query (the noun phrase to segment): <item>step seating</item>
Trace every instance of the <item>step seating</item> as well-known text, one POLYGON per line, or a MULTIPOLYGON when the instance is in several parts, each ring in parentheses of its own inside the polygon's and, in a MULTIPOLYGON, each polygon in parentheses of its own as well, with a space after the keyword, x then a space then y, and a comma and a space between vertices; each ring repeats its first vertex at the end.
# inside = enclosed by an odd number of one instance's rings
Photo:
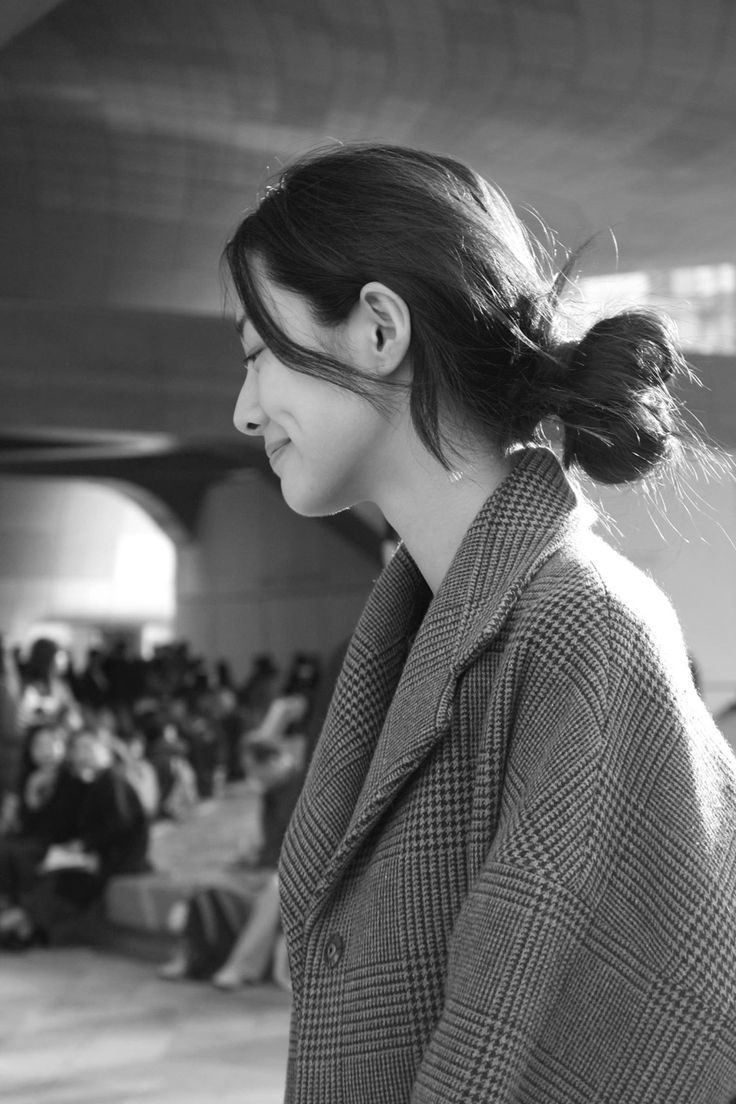
MULTIPOLYGON (((259 797, 246 786, 235 783, 218 798, 202 802, 184 822, 160 822, 152 825, 150 855, 153 870, 144 873, 117 876, 110 880, 99 908, 88 918, 89 926, 84 934, 94 945, 154 961, 164 961, 174 949, 177 936, 170 928, 169 919, 174 904, 186 899, 199 888, 222 883, 246 846, 259 839, 259 797)), ((241 865, 237 871, 238 886, 245 892, 255 895, 269 874, 260 869, 246 870, 241 865)))

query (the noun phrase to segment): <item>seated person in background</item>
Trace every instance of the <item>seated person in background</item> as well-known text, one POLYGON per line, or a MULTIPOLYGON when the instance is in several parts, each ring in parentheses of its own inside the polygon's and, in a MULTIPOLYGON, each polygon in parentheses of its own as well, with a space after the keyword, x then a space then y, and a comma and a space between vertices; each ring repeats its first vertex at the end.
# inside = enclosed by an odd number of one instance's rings
POLYGON ((123 775, 135 790, 140 800, 147 818, 152 821, 159 815, 161 804, 160 788, 157 773, 152 763, 146 758, 144 740, 140 732, 134 731, 126 738, 114 734, 110 734, 110 744, 115 761, 123 775))
POLYGON ((261 796, 260 837, 249 841, 239 865, 223 871, 218 883, 201 887, 172 910, 171 927, 181 934, 181 944, 173 958, 160 969, 160 976, 169 980, 182 978, 211 979, 219 988, 232 989, 245 982, 262 981, 273 963, 275 980, 288 988, 288 973, 277 947, 280 931, 278 883, 275 870, 281 842, 303 780, 304 738, 289 731, 306 713, 308 702, 302 694, 275 699, 261 724, 243 739, 243 763, 248 782, 261 796), (253 870, 262 870, 264 878, 254 887, 253 870))
POLYGON ((56 785, 44 807, 45 834, 48 844, 31 884, 24 887, 18 906, 6 910, 0 919, 0 930, 7 945, 22 946, 35 941, 57 941, 76 932, 89 907, 100 897, 109 878, 115 874, 136 872, 147 869, 148 822, 137 793, 119 770, 113 767, 111 749, 97 731, 82 729, 72 734, 68 755, 68 768, 59 772, 56 785))
POLYGON ((20 834, 43 836, 50 802, 56 788, 59 775, 64 763, 67 747, 67 733, 62 726, 41 724, 29 732, 28 753, 29 761, 26 767, 21 787, 19 816, 20 834))
POLYGON ((273 867, 277 865, 282 839, 302 784, 307 759, 306 738, 298 726, 306 716, 310 703, 304 694, 290 694, 278 698, 272 703, 260 725, 243 737, 243 763, 247 781, 261 794, 262 810, 261 820, 263 836, 258 845, 257 861, 260 866, 273 867))
POLYGON ((187 749, 176 723, 161 708, 145 703, 145 708, 138 710, 135 721, 135 730, 143 740, 146 758, 153 766, 157 779, 159 794, 158 817, 175 820, 186 819, 197 806, 199 799, 195 774, 187 755, 187 749))
POLYGON ((283 988, 291 990, 287 953, 280 923, 279 883, 276 871, 281 844, 325 718, 347 646, 343 640, 329 658, 324 674, 314 686, 311 703, 304 694, 288 694, 274 700, 259 726, 245 735, 243 742, 243 762, 247 779, 261 794, 261 838, 248 858, 266 869, 267 877, 254 895, 228 889, 210 888, 195 892, 187 903, 173 910, 172 924, 182 935, 181 946, 172 960, 161 968, 160 976, 170 980, 181 978, 210 978, 219 989, 232 990, 243 984, 263 981, 270 971, 273 980, 283 988), (303 733, 298 726, 307 717, 303 733))
POLYGON ((54 830, 53 798, 64 764, 67 736, 60 726, 41 724, 28 732, 28 758, 21 772, 19 799, 13 822, 0 838, 0 933, 10 921, 12 909, 16 908, 35 880, 37 867, 43 858, 52 839, 54 830))
POLYGON ((16 767, 20 764, 20 770, 2 781, 5 792, 0 818, 1 830, 8 831, 18 827, 18 812, 20 801, 20 785, 29 761, 31 740, 34 732, 40 725, 62 725, 68 729, 82 726, 81 713, 67 680, 68 656, 53 640, 43 637, 33 641, 27 661, 19 666, 22 676, 15 721, 18 741, 18 756, 16 767))
POLYGON ((169 980, 185 977, 196 979, 210 979, 216 987, 225 990, 237 989, 244 984, 263 982, 270 975, 282 988, 291 989, 280 930, 280 913, 278 877, 273 869, 255 894, 246 895, 213 887, 200 890, 192 895, 179 921, 183 923, 182 948, 177 957, 160 969, 160 976, 169 980))
POLYGON ((15 822, 18 803, 17 785, 23 751, 23 734, 18 717, 18 711, 21 689, 20 679, 13 656, 7 647, 4 636, 0 633, 0 834, 15 822))
POLYGON ((68 660, 66 653, 53 641, 43 637, 34 641, 24 668, 23 683, 18 710, 19 725, 24 730, 39 723, 68 722, 73 728, 80 719, 79 706, 72 693, 66 675, 68 660))

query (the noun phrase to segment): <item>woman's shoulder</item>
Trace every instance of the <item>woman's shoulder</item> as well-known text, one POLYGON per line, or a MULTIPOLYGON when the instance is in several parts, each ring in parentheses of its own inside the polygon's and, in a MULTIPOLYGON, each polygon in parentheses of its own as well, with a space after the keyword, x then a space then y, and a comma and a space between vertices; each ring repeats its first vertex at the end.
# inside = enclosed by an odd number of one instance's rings
POLYGON ((522 600, 534 607, 538 616, 544 609, 556 614, 565 609, 569 620, 579 619, 583 624, 602 619, 624 631, 645 630, 659 623, 666 623, 669 628, 677 624, 677 617, 670 601, 655 581, 646 573, 595 533, 587 531, 577 535, 550 558, 530 584, 522 600))
POLYGON ((626 678, 635 663, 640 676, 653 671, 667 680, 687 676, 687 651, 678 618, 668 598, 649 576, 593 533, 586 532, 564 546, 546 562, 521 595, 506 631, 506 643, 526 650, 534 666, 550 664, 561 674, 567 673, 577 681, 581 671, 598 672, 601 690, 618 678, 626 678))

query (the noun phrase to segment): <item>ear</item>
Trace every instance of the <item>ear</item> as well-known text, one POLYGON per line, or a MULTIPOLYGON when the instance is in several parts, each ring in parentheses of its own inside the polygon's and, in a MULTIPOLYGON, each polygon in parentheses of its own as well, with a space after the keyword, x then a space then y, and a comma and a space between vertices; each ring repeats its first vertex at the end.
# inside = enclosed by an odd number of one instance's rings
POLYGON ((404 364, 409 349, 411 337, 411 320, 408 308, 404 300, 384 284, 374 281, 364 285, 350 319, 351 339, 361 364, 369 371, 387 378, 404 364))

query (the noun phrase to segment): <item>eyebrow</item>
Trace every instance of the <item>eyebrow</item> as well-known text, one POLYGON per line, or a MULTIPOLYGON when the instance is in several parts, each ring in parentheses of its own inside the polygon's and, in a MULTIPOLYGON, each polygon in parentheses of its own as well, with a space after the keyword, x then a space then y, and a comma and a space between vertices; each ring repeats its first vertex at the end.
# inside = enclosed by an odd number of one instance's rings
POLYGON ((244 314, 235 321, 235 328, 238 334, 242 339, 244 332, 245 326, 248 320, 244 314))

